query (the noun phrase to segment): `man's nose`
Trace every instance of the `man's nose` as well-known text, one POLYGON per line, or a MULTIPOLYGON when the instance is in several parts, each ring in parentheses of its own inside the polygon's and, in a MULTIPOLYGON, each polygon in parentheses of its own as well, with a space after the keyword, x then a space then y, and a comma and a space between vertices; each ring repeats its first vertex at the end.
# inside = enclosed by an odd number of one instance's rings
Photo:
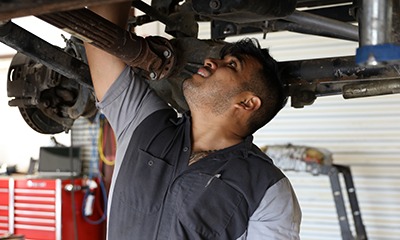
POLYGON ((204 64, 204 66, 208 67, 213 70, 216 70, 218 67, 218 63, 217 59, 210 58, 206 58, 208 59, 205 59, 204 64))

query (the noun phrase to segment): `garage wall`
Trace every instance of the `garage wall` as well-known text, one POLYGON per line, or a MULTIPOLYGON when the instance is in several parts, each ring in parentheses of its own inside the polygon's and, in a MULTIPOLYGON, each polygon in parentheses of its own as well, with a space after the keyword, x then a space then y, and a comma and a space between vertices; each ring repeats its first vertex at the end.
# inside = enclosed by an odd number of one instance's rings
MULTIPOLYGON (((257 145, 292 144, 325 148, 333 152, 333 163, 347 165, 351 168, 362 215, 369 239, 398 239, 400 222, 400 158, 400 94, 382 97, 366 98, 354 100, 343 100, 340 96, 319 98, 314 105, 301 109, 285 108, 273 122, 258 132, 255 137, 257 145)), ((339 227, 328 176, 312 176, 306 173, 286 172, 293 184, 303 210, 302 239, 340 239, 339 227)))
MULTIPOLYGON (((389 95, 387 96, 345 100, 341 96, 319 97, 314 104, 301 109, 290 108, 289 103, 272 122, 255 134, 255 141, 258 146, 281 144, 303 145, 327 149, 333 153, 333 163, 347 165, 351 167, 362 216, 369 239, 382 240, 397 239, 400 234, 400 127, 400 95, 389 95)), ((307 173, 285 172, 292 182, 299 199, 303 212, 303 223, 301 229, 301 236, 303 240, 312 239, 341 239, 340 230, 330 184, 328 176, 312 176, 307 173)), ((289 33, 268 34, 266 40, 262 40, 261 34, 251 36, 259 39, 264 47, 269 47, 272 55, 279 61, 349 55, 353 55, 358 44, 349 42, 289 33)), ((206 39, 208 26, 203 27, 206 39)), ((233 41, 241 38, 234 37, 226 40, 233 41)), ((351 223, 353 217, 348 216, 351 223)), ((347 212, 351 213, 348 205, 347 212)))

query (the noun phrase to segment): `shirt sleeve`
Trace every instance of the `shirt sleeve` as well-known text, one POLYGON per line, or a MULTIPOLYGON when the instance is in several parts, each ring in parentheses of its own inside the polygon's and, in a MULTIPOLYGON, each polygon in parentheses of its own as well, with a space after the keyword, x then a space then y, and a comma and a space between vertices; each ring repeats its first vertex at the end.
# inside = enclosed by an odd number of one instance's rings
POLYGON ((287 178, 283 178, 267 190, 259 206, 250 218, 247 232, 242 237, 237 240, 244 240, 246 239, 251 240, 296 240, 300 239, 299 235, 301 219, 301 210, 297 198, 289 181, 287 178))
POLYGON ((97 103, 97 106, 107 118, 115 133, 118 140, 122 138, 124 134, 128 132, 131 133, 140 123, 143 120, 152 113, 160 109, 169 108, 169 106, 151 89, 146 81, 141 79, 135 75, 132 69, 128 65, 122 72, 115 82, 111 86, 106 93, 102 101, 97 103))

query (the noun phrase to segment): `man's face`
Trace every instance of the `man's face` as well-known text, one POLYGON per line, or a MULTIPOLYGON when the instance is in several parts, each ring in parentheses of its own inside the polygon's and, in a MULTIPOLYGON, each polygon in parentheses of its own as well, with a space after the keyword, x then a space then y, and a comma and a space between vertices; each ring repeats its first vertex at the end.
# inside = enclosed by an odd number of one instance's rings
POLYGON ((261 68, 261 65, 254 57, 244 56, 240 60, 232 55, 227 55, 222 59, 206 59, 203 67, 199 69, 192 77, 184 81, 183 86, 183 92, 191 110, 194 111, 199 110, 216 114, 221 114, 224 112, 233 104, 233 97, 242 92, 243 86, 251 77, 253 73, 261 68))

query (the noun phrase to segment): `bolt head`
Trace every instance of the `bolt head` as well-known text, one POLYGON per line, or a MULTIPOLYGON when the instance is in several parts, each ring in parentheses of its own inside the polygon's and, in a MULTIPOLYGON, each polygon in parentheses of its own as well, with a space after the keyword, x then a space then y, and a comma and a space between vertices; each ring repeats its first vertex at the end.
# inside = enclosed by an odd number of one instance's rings
POLYGON ((157 74, 154 72, 150 72, 150 74, 149 75, 151 80, 153 80, 157 79, 157 74))
POLYGON ((214 10, 218 10, 221 6, 221 4, 219 0, 210 0, 209 5, 210 8, 214 10))
POLYGON ((165 50, 163 53, 164 57, 169 58, 170 58, 172 54, 170 50, 165 50))

